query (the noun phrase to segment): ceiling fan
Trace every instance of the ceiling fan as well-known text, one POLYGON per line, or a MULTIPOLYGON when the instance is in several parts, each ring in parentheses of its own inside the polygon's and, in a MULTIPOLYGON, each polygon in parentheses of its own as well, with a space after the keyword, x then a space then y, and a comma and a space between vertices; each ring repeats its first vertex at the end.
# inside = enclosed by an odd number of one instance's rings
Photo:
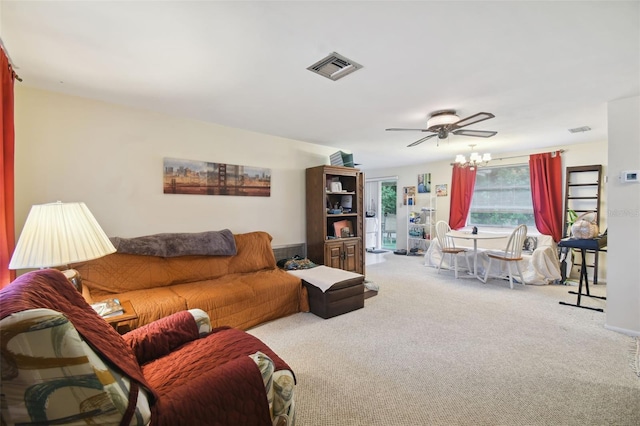
POLYGON ((446 139, 450 133, 458 135, 489 138, 498 133, 495 131, 470 130, 462 129, 463 127, 496 117, 492 113, 482 112, 460 119, 454 110, 441 110, 433 113, 428 117, 426 129, 388 128, 385 131, 414 131, 429 132, 433 133, 408 145, 408 147, 415 146, 427 140, 436 136, 440 139, 446 139))

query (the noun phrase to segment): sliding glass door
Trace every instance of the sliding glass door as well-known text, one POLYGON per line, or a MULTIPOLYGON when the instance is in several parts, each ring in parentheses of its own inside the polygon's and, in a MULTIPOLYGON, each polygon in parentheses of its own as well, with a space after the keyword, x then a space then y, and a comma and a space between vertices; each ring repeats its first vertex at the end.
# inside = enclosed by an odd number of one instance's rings
POLYGON ((366 210, 365 225, 365 246, 367 251, 382 250, 395 250, 396 246, 397 232, 396 207, 397 209, 397 177, 386 177, 382 178, 367 179, 365 187, 365 206, 366 210))

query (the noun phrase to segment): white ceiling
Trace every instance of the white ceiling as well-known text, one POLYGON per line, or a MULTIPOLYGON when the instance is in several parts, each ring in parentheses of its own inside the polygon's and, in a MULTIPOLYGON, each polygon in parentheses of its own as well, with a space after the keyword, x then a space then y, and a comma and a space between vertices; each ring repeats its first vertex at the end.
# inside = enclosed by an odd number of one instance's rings
POLYGON ((348 2, 266 1, 21 1, 2 0, 0 7, 0 37, 25 85, 338 148, 353 152, 355 161, 367 169, 406 165, 453 158, 457 152, 471 153, 470 144, 477 144, 476 150, 498 156, 525 149, 541 153, 546 147, 607 140, 607 101, 640 94, 640 2, 598 1, 488 1, 448 2, 352 1, 348 2), (424 128, 429 112, 455 108, 461 118, 486 110, 497 117, 467 128, 499 132, 490 139, 454 136, 437 144, 437 137, 410 149, 405 146, 427 134, 418 132, 384 132, 387 127, 424 128), (334 51, 364 66, 361 70, 335 82, 305 70, 312 64, 334 51), (567 129, 588 125, 593 131, 572 134, 567 129))

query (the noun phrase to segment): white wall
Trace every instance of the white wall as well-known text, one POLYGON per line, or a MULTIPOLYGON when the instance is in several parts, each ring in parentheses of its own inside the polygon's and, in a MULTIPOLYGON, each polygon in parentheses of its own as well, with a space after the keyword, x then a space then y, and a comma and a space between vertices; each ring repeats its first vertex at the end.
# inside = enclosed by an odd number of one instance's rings
POLYGON ((640 336, 640 280, 638 276, 638 262, 640 255, 640 183, 621 183, 618 178, 621 172, 627 170, 640 170, 640 96, 608 102, 608 128, 610 165, 608 191, 609 209, 608 252, 609 266, 607 292, 606 316, 607 328, 640 336))
POLYGON ((16 214, 16 235, 20 234, 31 205, 57 201, 84 201, 109 236, 131 237, 166 232, 198 232, 228 228, 235 233, 262 230, 272 234, 274 246, 305 242, 305 201, 304 168, 329 163, 329 156, 336 149, 190 120, 78 98, 16 85, 15 96, 16 151, 15 158, 16 214), (162 194, 163 157, 167 157, 263 167, 272 170, 271 197, 216 196, 162 194))

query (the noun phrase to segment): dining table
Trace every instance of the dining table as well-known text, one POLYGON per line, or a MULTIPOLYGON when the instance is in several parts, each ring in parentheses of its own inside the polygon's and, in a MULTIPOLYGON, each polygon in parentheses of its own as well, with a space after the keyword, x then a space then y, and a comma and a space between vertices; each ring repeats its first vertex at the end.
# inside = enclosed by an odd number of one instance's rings
POLYGON ((501 238, 505 239, 508 238, 508 235, 494 233, 482 232, 473 233, 472 231, 466 231, 452 230, 445 235, 452 238, 459 239, 472 240, 474 252, 473 257, 473 274, 472 276, 481 280, 483 280, 478 275, 477 269, 478 269, 477 255, 478 253, 478 240, 500 239, 501 238))

